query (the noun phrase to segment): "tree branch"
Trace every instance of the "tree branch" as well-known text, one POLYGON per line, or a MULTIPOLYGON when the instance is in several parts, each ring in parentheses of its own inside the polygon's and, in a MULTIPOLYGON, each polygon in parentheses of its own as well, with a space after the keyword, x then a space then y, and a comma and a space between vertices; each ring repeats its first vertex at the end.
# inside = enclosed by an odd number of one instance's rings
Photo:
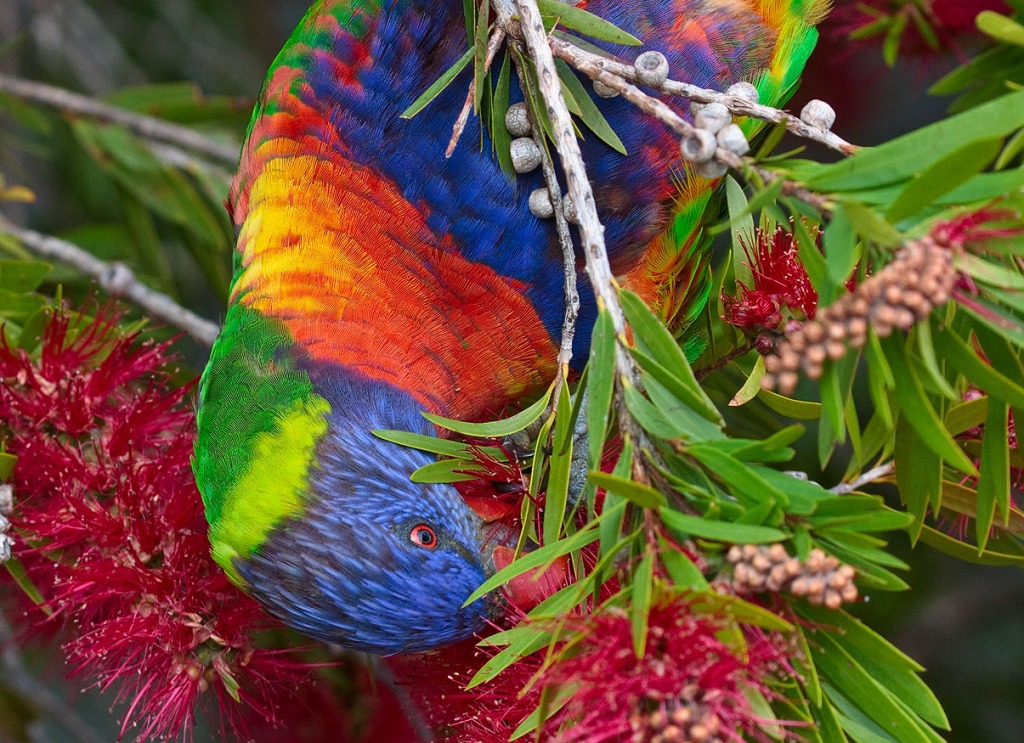
POLYGON ((121 125, 145 139, 175 145, 208 156, 233 168, 237 163, 240 151, 236 146, 217 142, 189 128, 100 102, 89 97, 56 87, 7 75, 0 74, 0 92, 25 100, 43 104, 72 115, 95 119, 99 121, 121 125))
MULTIPOLYGON (((666 94, 681 96, 700 103, 718 102, 724 105, 736 116, 749 116, 773 123, 784 123, 789 131, 798 136, 816 142, 844 155, 851 155, 860 148, 844 140, 830 131, 825 131, 809 125, 798 118, 784 111, 760 104, 754 103, 749 100, 670 79, 654 89, 666 94)), ((599 79, 607 85, 606 79, 596 77, 595 70, 601 70, 631 82, 637 81, 635 67, 617 60, 603 57, 578 47, 558 37, 550 37, 550 43, 554 54, 594 79, 599 79)))
POLYGON ((181 329, 200 343, 208 347, 212 346, 220 327, 176 303, 173 299, 142 284, 128 267, 119 262, 107 262, 99 259, 72 243, 17 226, 0 217, 0 233, 10 234, 20 240, 27 249, 36 254, 70 266, 95 279, 100 286, 112 296, 125 298, 147 311, 152 317, 181 329))

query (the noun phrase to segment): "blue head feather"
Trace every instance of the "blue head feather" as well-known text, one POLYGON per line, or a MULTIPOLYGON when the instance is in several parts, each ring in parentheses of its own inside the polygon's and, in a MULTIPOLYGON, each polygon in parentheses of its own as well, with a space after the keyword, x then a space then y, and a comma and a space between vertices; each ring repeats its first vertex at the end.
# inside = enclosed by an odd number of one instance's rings
POLYGON ((275 528, 256 553, 236 567, 251 587, 249 592, 281 620, 312 637, 361 651, 384 654, 421 651, 460 641, 483 629, 493 606, 480 599, 464 609, 462 605, 493 569, 479 518, 450 486, 413 484, 408 478, 413 470, 433 460, 427 454, 386 442, 369 433, 370 429, 387 428, 433 433, 413 399, 386 384, 364 382, 337 368, 308 369, 317 391, 332 405, 328 431, 318 445, 315 468, 310 474, 310 502, 303 513, 275 528), (414 540, 420 526, 428 526, 436 537, 436 545, 429 549, 414 540))

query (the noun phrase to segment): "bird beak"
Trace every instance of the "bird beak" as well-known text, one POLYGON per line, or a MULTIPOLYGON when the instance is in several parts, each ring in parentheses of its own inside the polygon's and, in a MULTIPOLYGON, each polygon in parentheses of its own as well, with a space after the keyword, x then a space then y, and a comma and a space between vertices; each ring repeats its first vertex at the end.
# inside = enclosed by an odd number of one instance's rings
MULTIPOLYGON (((569 573, 569 559, 565 556, 560 556, 545 570, 535 568, 512 579, 504 586, 506 597, 511 604, 525 614, 568 583, 569 573)), ((495 570, 499 571, 511 563, 515 555, 515 550, 502 544, 494 548, 493 557, 495 570)))

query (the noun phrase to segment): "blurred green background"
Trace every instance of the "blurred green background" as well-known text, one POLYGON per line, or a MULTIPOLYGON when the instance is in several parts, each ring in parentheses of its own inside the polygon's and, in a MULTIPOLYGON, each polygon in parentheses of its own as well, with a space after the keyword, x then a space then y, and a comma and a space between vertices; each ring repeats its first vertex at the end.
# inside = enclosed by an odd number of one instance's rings
MULTIPOLYGON (((48 83, 196 125, 216 139, 238 146, 267 66, 305 10, 303 0, 0 0, 0 73, 48 83), (185 82, 195 86, 144 87, 185 82)), ((168 183, 155 176, 147 183, 145 158, 123 143, 106 141, 85 125, 72 125, 53 112, 0 98, 0 171, 8 183, 28 186, 38 197, 33 204, 2 203, 0 213, 13 222, 69 239, 106 258, 124 261, 141 277, 207 318, 217 320, 222 313, 229 272, 231 229, 222 206, 230 168, 222 165, 187 172, 182 183, 168 183)), ((956 743, 1019 743, 1024 740, 1024 574, 1011 568, 981 568, 955 561, 925 548, 912 552, 901 535, 894 536, 899 554, 912 564, 910 593, 868 595, 859 612, 928 670, 925 678, 945 705, 954 727, 947 739, 956 743)), ((885 67, 876 48, 853 53, 829 35, 828 25, 792 109, 815 97, 829 101, 840 115, 835 129, 852 143, 876 144, 941 116, 946 103, 926 95, 927 84, 958 63, 953 54, 901 60, 893 70, 885 67)), ((110 701, 93 694, 73 698, 77 707, 114 739, 116 727, 108 712, 110 701)), ((194 377, 205 361, 204 348, 186 341, 179 344, 185 359, 181 379, 194 377)), ((87 297, 95 290, 69 270, 52 274, 70 296, 87 297)), ((51 664, 38 670, 47 683, 58 684, 64 670, 51 664)), ((42 725, 38 740, 60 741, 42 725)), ((814 475, 813 456, 798 464, 814 475)), ((60 693, 71 695, 77 688, 74 679, 60 693)), ((209 739, 200 729, 196 740, 209 739)))

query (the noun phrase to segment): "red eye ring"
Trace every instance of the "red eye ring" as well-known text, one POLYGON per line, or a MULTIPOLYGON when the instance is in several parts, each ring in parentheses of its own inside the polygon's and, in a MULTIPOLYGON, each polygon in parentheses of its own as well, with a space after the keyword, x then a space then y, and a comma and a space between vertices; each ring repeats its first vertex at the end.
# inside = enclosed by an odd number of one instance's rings
POLYGON ((434 549, 437 545, 437 538, 433 529, 425 524, 421 524, 414 527, 410 533, 410 540, 416 545, 428 549, 434 549))

